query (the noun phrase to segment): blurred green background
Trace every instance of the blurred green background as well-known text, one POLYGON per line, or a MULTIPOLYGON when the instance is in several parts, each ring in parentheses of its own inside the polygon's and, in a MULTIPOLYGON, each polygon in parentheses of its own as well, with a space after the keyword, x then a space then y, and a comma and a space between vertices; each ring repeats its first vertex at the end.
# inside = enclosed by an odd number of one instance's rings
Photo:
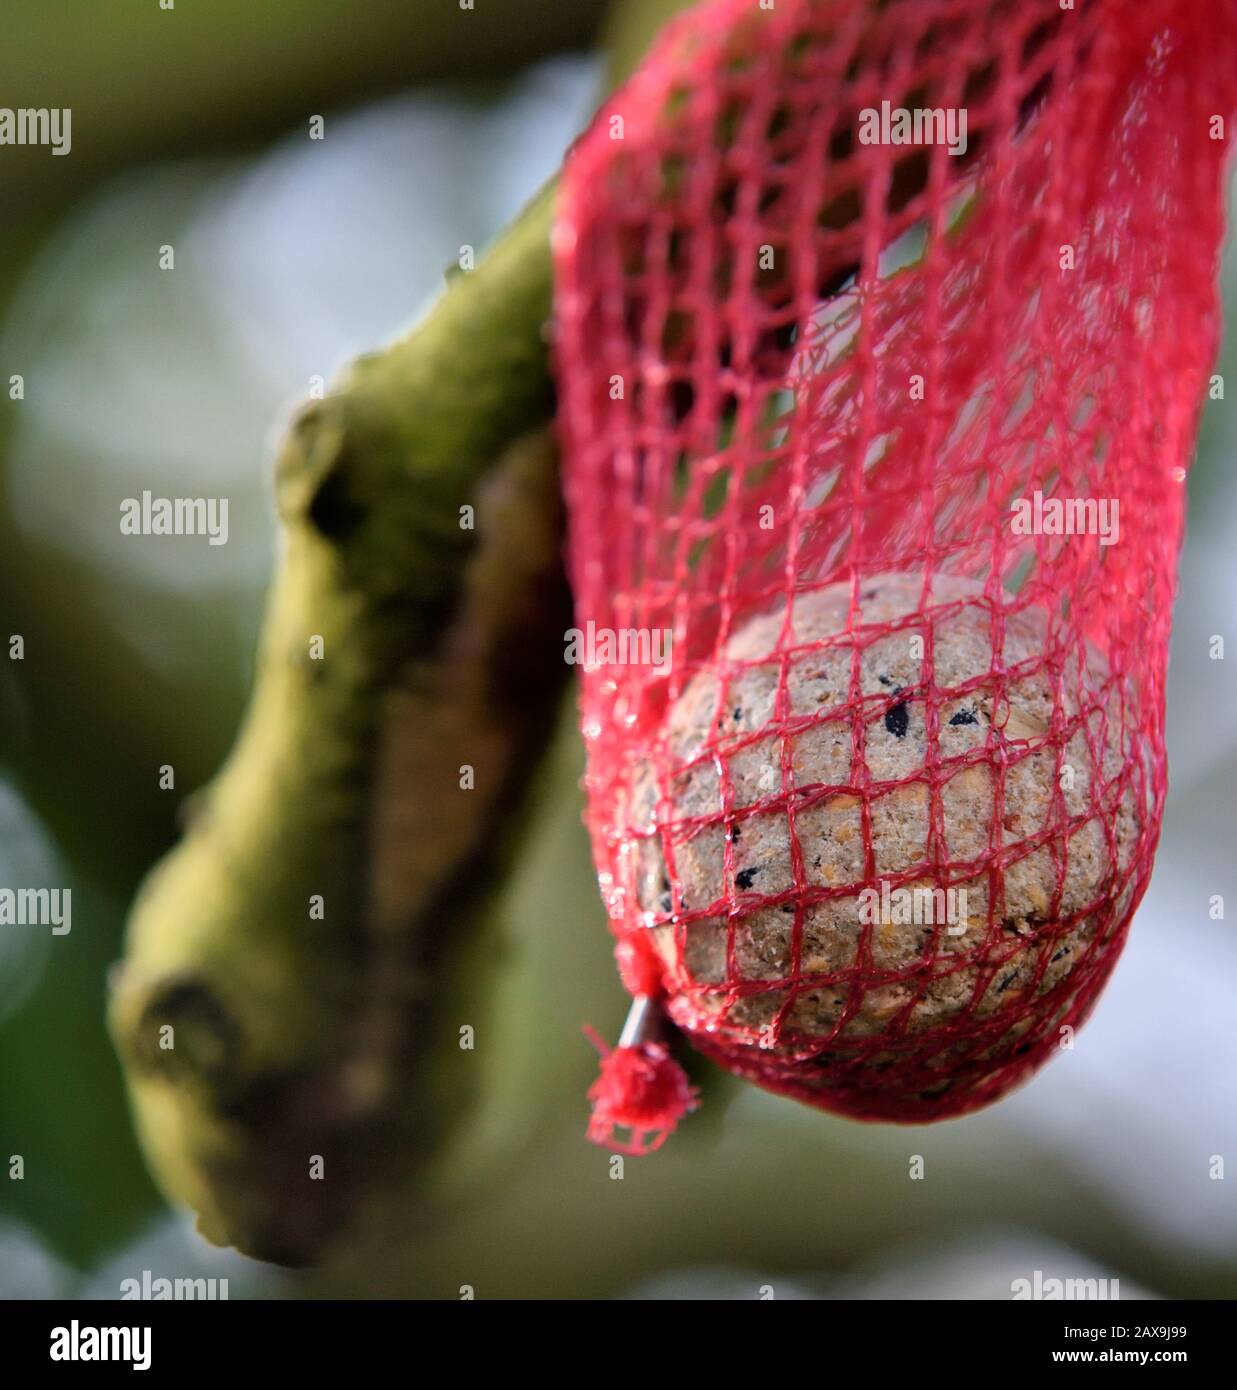
MULTIPOLYGON (((105 983, 137 881, 177 833, 177 800, 219 766, 243 707, 275 540, 270 481, 272 440, 312 381, 404 328, 436 292, 462 244, 482 246, 556 167, 615 70, 630 66, 668 1, 536 0, 370 0, 359 8, 329 0, 97 3, 62 0, 5 12, 0 85, 6 104, 73 108, 72 157, 28 147, 0 154, 0 763, 0 882, 68 885, 75 896, 72 934, 0 927, 0 1296, 115 1296, 121 1279, 143 1271, 229 1276, 234 1297, 324 1288, 337 1293, 617 1294, 840 1295, 1008 1298, 1010 1281, 1033 1272, 1121 1277, 1123 1293, 1216 1297, 1237 1294, 1237 1177, 1214 1179, 1214 1155, 1237 1164, 1237 1080, 1233 1079, 1232 930, 1207 915, 1213 893, 1236 901, 1230 823, 1237 768, 1237 700, 1209 638, 1232 638, 1237 582, 1232 408, 1210 403, 1194 472, 1170 694, 1171 798, 1155 881, 1136 921, 1127 957, 1078 1047, 994 1111, 926 1130, 850 1125, 709 1075, 707 1104, 662 1153, 611 1180, 607 1155, 584 1142, 585 1091, 596 1068, 581 1022, 615 1035, 624 1009, 579 813, 580 754, 569 711, 540 789, 532 846, 507 890, 511 942, 501 1006, 480 1023, 494 1044, 479 1151, 455 1156, 457 1196, 389 1249, 376 1237, 321 1285, 206 1247, 152 1187, 137 1149, 103 1014, 105 983), (124 543, 115 504, 155 480, 168 495, 203 489, 231 499, 231 536, 226 548, 124 543), (176 798, 157 787, 161 763, 178 767, 176 798), (176 274, 158 270, 160 245, 176 246, 176 274), (310 116, 325 116, 327 139, 308 140, 310 116), (6 659, 13 633, 25 636, 25 660, 6 659), (25 377, 25 400, 7 399, 12 374, 25 377), (926 1179, 910 1180, 910 1155, 925 1157, 926 1179), (24 1178, 7 1176, 11 1154, 23 1155, 24 1178)), ((1224 297, 1237 310, 1237 264, 1228 260, 1224 297)))

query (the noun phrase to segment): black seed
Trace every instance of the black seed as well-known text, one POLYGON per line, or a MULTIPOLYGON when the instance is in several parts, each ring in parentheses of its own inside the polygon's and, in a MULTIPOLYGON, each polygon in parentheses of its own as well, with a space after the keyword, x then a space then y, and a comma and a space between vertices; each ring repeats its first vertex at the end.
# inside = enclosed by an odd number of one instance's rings
POLYGON ((907 732, 909 720, 907 705, 903 702, 887 711, 884 722, 887 730, 897 738, 904 738, 907 732))
POLYGON ((795 914, 795 905, 792 903, 785 903, 781 905, 781 910, 784 914, 791 915, 795 914))
POLYGON ((948 722, 952 726, 960 726, 978 724, 977 712, 972 708, 960 710, 953 715, 948 722))
POLYGON ((732 842, 738 842, 741 837, 741 829, 740 825, 736 823, 730 827, 730 838, 732 842))
POLYGON ((1017 971, 1011 971, 998 985, 998 992, 1003 992, 1013 982, 1017 975, 1017 971))
POLYGON ((1051 958, 1051 962, 1055 962, 1069 953, 1071 948, 1067 945, 1058 950, 1051 958))
POLYGON ((742 890, 746 890, 750 888, 755 877, 760 869, 754 867, 739 871, 735 877, 735 882, 737 887, 742 890))
POLYGON ((878 678, 881 683, 887 686, 894 684, 891 676, 885 675, 880 675, 878 678))
POLYGON ((741 707, 737 707, 733 710, 732 717, 735 722, 741 721, 742 716, 742 711, 741 707))
POLYGON ((672 910, 672 894, 666 893, 660 898, 660 911, 667 913, 672 910))

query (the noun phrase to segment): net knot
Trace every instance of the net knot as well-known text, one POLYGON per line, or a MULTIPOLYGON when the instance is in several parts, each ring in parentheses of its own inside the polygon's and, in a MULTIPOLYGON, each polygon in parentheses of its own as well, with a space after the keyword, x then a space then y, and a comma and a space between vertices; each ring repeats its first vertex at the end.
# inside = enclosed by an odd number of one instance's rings
MULTIPOLYGON (((584 1030, 601 1054, 600 1074, 587 1094, 593 1109, 586 1134, 592 1142, 632 1155, 645 1155, 658 1149, 684 1116, 696 1108, 699 1095, 665 1043, 646 1036, 628 1037, 632 1032, 630 1021, 618 1046, 612 1049, 589 1027, 584 1030), (630 1137, 625 1143, 615 1140, 615 1130, 628 1130, 630 1137)), ((647 1017, 652 1002, 645 998, 633 1004, 633 1016, 647 1017)))

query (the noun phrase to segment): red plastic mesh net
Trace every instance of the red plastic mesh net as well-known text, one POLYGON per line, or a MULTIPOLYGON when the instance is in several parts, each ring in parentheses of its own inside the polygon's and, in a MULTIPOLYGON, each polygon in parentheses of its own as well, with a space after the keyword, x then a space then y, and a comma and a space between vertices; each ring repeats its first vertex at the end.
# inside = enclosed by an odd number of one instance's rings
MULTIPOLYGON (((1088 1012, 1122 948, 1130 916, 1146 888, 1166 789, 1162 735, 1170 610, 1182 527, 1184 480, 1216 342, 1221 178, 1237 82, 1237 6, 1195 0, 755 0, 704 3, 670 28, 642 69, 605 107, 566 166, 556 230, 556 367, 576 600, 588 819, 625 985, 721 1065, 776 1092, 859 1118, 917 1121, 962 1114, 998 1097, 1064 1043, 1088 1012)), ((674 1089, 677 1105, 636 1108, 637 1148, 691 1104, 691 1093, 648 1070, 667 1054, 646 1030, 644 1096, 674 1089)), ((626 1121, 603 1083, 594 1138, 626 1121)))

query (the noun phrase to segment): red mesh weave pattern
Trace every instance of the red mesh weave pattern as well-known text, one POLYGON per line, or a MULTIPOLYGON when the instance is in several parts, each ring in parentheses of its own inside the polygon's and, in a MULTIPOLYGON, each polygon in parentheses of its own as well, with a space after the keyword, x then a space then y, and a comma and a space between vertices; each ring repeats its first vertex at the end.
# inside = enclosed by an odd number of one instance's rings
POLYGON ((1216 265, 1222 230, 1220 184, 1237 84, 1237 6, 1187 0, 910 0, 714 0, 685 15, 579 142, 566 166, 556 230, 556 359, 582 674, 589 828, 626 988, 654 996, 697 1047, 734 1072, 815 1105, 864 1118, 936 1119, 984 1105, 1029 1073, 1086 1015, 1115 962, 1150 871, 1165 790, 1164 681, 1185 477, 1217 338, 1216 265), (968 888, 967 914, 901 923, 881 892, 968 888), (897 112, 930 112, 919 144, 892 142, 897 112))

